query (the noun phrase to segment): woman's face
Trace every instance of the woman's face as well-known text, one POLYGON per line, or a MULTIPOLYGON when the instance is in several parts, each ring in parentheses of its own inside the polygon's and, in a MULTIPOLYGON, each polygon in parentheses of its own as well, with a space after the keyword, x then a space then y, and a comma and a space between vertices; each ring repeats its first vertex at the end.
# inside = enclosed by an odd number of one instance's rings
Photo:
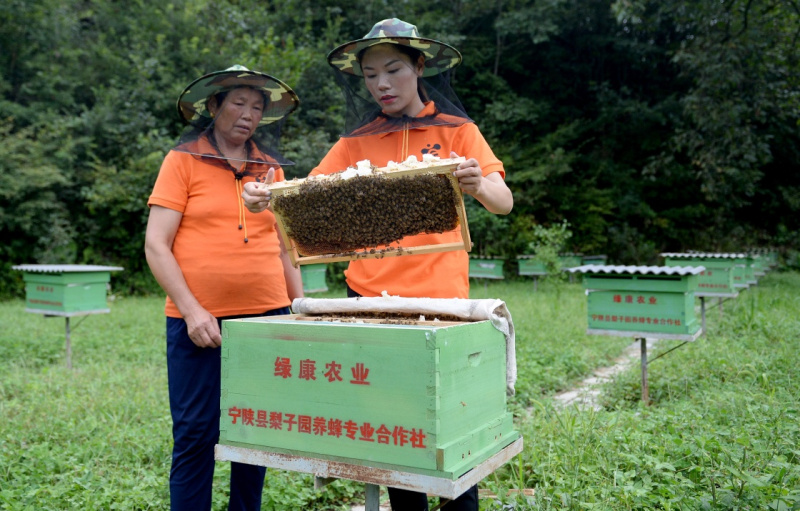
POLYGON ((403 115, 415 116, 425 107, 420 97, 417 88, 418 79, 422 75, 424 62, 422 58, 417 62, 412 63, 410 57, 397 50, 393 44, 380 44, 367 49, 361 60, 361 66, 366 86, 373 97, 387 115, 398 117, 403 115))
POLYGON ((265 105, 262 93, 253 89, 244 87, 231 90, 225 97, 221 105, 217 105, 216 98, 209 99, 208 108, 215 120, 214 129, 215 136, 224 138, 227 143, 234 146, 241 146, 251 137, 261 121, 265 105))

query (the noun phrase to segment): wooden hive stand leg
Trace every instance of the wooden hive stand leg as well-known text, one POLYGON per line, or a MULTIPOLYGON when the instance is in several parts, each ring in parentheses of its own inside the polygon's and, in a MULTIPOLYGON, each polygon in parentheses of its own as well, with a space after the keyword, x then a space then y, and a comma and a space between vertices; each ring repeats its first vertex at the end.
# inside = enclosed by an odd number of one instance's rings
POLYGON ((641 354, 641 361, 642 383, 642 400, 645 404, 649 404, 649 388, 648 384, 647 361, 647 342, 646 338, 640 338, 641 354))
POLYGON ((365 483, 365 511, 379 511, 380 507, 380 497, 379 486, 374 484, 365 483))
POLYGON ((70 317, 68 315, 65 319, 65 339, 66 361, 66 365, 68 369, 72 369, 72 363, 71 359, 72 355, 71 342, 70 317))

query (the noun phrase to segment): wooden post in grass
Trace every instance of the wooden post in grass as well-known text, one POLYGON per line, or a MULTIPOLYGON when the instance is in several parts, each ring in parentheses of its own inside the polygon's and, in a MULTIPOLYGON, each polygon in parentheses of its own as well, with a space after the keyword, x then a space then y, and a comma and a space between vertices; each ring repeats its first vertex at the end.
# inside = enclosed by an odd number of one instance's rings
MULTIPOLYGON (((694 341, 705 331, 698 322, 694 309, 694 300, 698 285, 698 276, 704 271, 705 267, 631 266, 586 265, 565 270, 584 273, 583 283, 587 291, 587 335, 606 335, 630 337, 641 342, 642 400, 649 403, 648 368, 646 338, 680 340, 686 342, 694 341)), ((703 308, 703 322, 705 315, 703 308)))
POLYGON ((645 404, 649 404, 649 391, 647 369, 647 341, 645 337, 640 338, 641 354, 641 365, 642 381, 641 385, 642 387, 641 392, 642 400, 645 404))

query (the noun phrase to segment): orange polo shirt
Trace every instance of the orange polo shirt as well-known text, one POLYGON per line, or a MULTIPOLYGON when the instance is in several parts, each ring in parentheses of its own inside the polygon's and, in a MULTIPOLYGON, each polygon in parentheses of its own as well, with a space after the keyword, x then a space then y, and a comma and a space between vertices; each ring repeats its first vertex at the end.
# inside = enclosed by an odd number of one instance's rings
MULTIPOLYGON (((338 172, 367 158, 375 166, 384 167, 389 161, 402 162, 410 155, 415 155, 420 161, 424 153, 449 159, 451 151, 467 158, 475 158, 479 163, 484 176, 497 171, 505 178, 504 165, 495 155, 475 124, 470 122, 457 126, 433 126, 360 137, 344 137, 339 139, 311 174, 328 174, 338 172), (408 133, 407 154, 404 154, 404 133, 408 133)), ((466 250, 351 261, 345 273, 347 284, 355 291, 363 296, 379 296, 385 290, 391 295, 408 297, 455 298, 469 298, 469 259, 466 250)), ((406 247, 444 243, 463 242, 459 229, 439 234, 423 234, 402 238, 399 245, 406 247)), ((432 101, 420 112, 419 116, 430 115, 435 111, 432 101)))
MULTIPOLYGON (((245 231, 240 229, 239 210, 241 198, 233 172, 205 162, 188 153, 172 150, 165 157, 148 203, 181 212, 183 216, 174 240, 173 251, 190 289, 201 304, 216 317, 259 313, 286 306, 290 304, 281 262, 279 258, 280 250, 275 216, 269 211, 255 214, 244 208, 248 242, 244 243, 245 231)), ((262 178, 270 166, 247 163, 252 172, 258 169, 258 175, 243 177, 243 183, 262 178)), ((180 318, 181 314, 171 299, 167 296, 165 310, 166 316, 180 318)), ((283 170, 276 164, 275 181, 285 180, 283 170)))

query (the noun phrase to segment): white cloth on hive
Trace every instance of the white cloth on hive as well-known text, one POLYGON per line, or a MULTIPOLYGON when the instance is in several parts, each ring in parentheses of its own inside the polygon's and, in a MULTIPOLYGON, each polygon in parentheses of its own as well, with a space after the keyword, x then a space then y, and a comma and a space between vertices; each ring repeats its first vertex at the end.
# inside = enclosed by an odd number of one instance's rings
POLYGON ((505 303, 498 299, 470 299, 410 298, 390 296, 384 292, 381 297, 367 297, 332 299, 304 298, 295 298, 292 304, 292 311, 296 314, 333 314, 378 313, 376 312, 419 315, 432 318, 439 314, 458 318, 467 321, 491 321, 492 325, 506 337, 506 382, 508 395, 514 395, 517 375, 515 348, 515 333, 511 315, 505 303))

